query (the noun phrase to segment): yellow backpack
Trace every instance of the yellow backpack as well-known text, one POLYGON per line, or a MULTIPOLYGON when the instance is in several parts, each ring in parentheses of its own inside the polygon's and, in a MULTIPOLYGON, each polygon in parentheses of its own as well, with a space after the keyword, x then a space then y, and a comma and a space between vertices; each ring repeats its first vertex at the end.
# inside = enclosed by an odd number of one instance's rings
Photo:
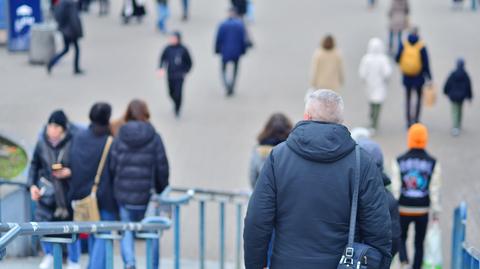
POLYGON ((413 45, 406 41, 403 45, 403 50, 402 54, 400 58, 400 68, 403 74, 410 76, 416 76, 420 74, 422 70, 422 66, 421 51, 424 46, 423 42, 418 42, 413 45))

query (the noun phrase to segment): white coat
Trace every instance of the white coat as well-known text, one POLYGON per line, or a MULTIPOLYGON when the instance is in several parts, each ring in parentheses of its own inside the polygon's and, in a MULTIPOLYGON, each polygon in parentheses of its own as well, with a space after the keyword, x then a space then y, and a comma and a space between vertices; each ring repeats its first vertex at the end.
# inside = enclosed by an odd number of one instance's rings
POLYGON ((385 47, 382 41, 378 38, 374 38, 369 41, 367 54, 362 58, 359 69, 359 76, 365 83, 368 98, 371 103, 377 104, 382 103, 386 98, 387 93, 388 81, 392 73, 392 67, 389 59, 385 52, 385 47))

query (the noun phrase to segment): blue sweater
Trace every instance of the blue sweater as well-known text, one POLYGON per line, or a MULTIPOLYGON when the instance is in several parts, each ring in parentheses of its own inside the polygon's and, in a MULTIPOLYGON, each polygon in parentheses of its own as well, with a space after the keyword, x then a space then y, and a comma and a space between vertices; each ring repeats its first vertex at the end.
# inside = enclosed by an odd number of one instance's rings
POLYGON ((233 18, 229 18, 221 24, 218 30, 216 40, 215 48, 215 52, 222 55, 223 62, 233 61, 237 61, 246 51, 247 47, 247 43, 246 32, 245 27, 243 23, 240 19, 233 18))

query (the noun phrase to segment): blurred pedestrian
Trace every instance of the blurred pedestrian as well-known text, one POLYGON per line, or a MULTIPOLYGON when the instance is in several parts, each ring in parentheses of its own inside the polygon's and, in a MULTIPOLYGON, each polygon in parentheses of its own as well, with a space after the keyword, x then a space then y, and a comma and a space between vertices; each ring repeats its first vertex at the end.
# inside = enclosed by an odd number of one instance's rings
POLYGON ((311 86, 313 90, 322 89, 330 89, 335 91, 339 91, 344 82, 344 76, 343 61, 342 57, 336 48, 336 43, 334 37, 331 35, 327 35, 323 40, 320 48, 317 48, 313 56, 312 65, 312 73, 311 86))
POLYGON ((189 17, 189 3, 190 5, 189 1, 191 0, 181 0, 182 2, 182 21, 188 21, 189 17))
POLYGON ((250 163, 250 183, 252 188, 255 188, 256 183, 265 162, 270 153, 275 146, 285 141, 287 138, 292 128, 292 123, 284 114, 280 113, 274 113, 269 119, 264 128, 257 138, 258 144, 253 151, 250 163))
POLYGON ((158 30, 162 33, 168 33, 166 23, 170 15, 170 11, 168 5, 168 0, 157 0, 158 19, 157 24, 158 30))
POLYGON ((182 103, 183 87, 186 74, 192 69, 192 61, 188 49, 183 45, 181 33, 177 31, 170 34, 169 44, 163 51, 160 59, 159 68, 161 78, 167 74, 169 93, 171 98, 174 103, 174 110, 176 117, 179 117, 182 103))
POLYGON ((221 55, 222 59, 222 77, 227 94, 227 96, 231 96, 234 94, 238 71, 240 58, 245 54, 248 48, 248 38, 245 26, 242 20, 238 17, 238 13, 234 7, 229 10, 229 17, 219 26, 216 37, 215 48, 215 52, 221 55), (232 65, 233 71, 230 77, 227 71, 229 65, 232 65))
POLYGON ((389 21, 389 52, 394 56, 394 49, 398 47, 402 41, 402 34, 409 26, 409 5, 408 0, 392 0, 391 6, 388 13, 389 21))
POLYGON ((242 18, 246 15, 247 11, 248 4, 247 0, 231 0, 231 4, 236 10, 239 17, 242 18))
MULTIPOLYGON (((392 226, 392 245, 391 252, 392 258, 398 253, 400 245, 401 232, 400 223, 399 208, 398 203, 393 194, 387 189, 391 184, 391 180, 384 171, 384 162, 383 153, 381 148, 379 144, 368 138, 355 139, 358 144, 361 148, 368 152, 375 162, 381 173, 383 178, 383 183, 386 189, 387 200, 389 208, 390 216, 392 226)), ((352 138, 353 136, 353 130, 352 132, 352 138)))
MULTIPOLYGON (((32 200, 36 202, 35 221, 43 222, 62 221, 71 221, 73 214, 68 197, 68 193, 70 186, 70 180, 72 173, 70 167, 70 151, 72 135, 68 129, 68 119, 62 110, 56 110, 49 117, 47 126, 36 144, 30 166, 28 182, 32 200)), ((68 253, 68 260, 67 269, 80 269, 79 261, 80 255, 80 249, 79 240, 67 245, 68 253)), ((50 269, 53 265, 53 243, 45 242, 40 242, 45 255, 39 265, 39 269, 50 269)))
POLYGON ((117 137, 119 133, 120 128, 129 121, 134 120, 143 121, 148 122, 150 118, 150 113, 147 106, 145 102, 137 99, 133 99, 135 100, 130 101, 124 114, 121 118, 111 122, 110 127, 111 134, 115 137, 117 137))
MULTIPOLYGON (((161 138, 149 121, 149 113, 148 108, 145 102, 140 100, 133 100, 130 104, 125 118, 126 122, 120 129, 117 137, 112 146, 110 165, 111 172, 114 179, 114 196, 119 206, 121 222, 137 222, 142 220, 145 216, 146 209, 151 197, 152 192, 159 194, 168 186, 169 172, 169 166, 165 149, 161 138)), ((136 268, 136 263, 134 247, 134 236, 133 232, 126 231, 121 242, 121 252, 124 264, 126 269, 136 268)), ((159 242, 155 239, 153 248, 154 256, 154 269, 158 269, 159 259, 159 242)))
MULTIPOLYGON (((464 1, 465 0, 453 0, 452 5, 452 9, 455 10, 459 10, 463 9, 464 1)), ((475 1, 477 0, 473 0, 475 1)))
MULTIPOLYGON (((106 103, 95 103, 90 110, 89 117, 91 122, 88 129, 80 131, 73 137, 70 154, 72 175, 69 196, 73 204, 91 195, 96 195, 101 221, 114 221, 118 220, 118 208, 113 193, 113 181, 108 167, 110 152, 110 147, 113 139, 110 133, 109 124, 111 113, 111 106, 106 103)), ((105 268, 106 263, 105 240, 95 238, 92 234, 89 238, 89 269, 100 269, 105 268)))
POLYGON ((423 87, 426 81, 429 85, 432 80, 432 76, 430 70, 429 58, 426 46, 424 42, 420 37, 417 28, 413 28, 407 39, 401 45, 395 60, 399 63, 400 69, 403 75, 403 83, 406 89, 406 112, 407 126, 409 126, 420 121, 420 116, 422 104, 423 87), (415 92, 417 96, 417 104, 416 102, 414 113, 412 113, 412 93, 415 92))
POLYGON ((136 18, 137 22, 140 23, 142 22, 143 18, 146 14, 146 12, 144 0, 123 0, 122 14, 123 22, 124 24, 128 24, 132 18, 136 18))
POLYGON ((369 259, 369 264, 375 268, 390 268, 391 228, 387 202, 381 176, 372 159, 356 146, 347 129, 343 124, 343 99, 332 90, 321 90, 313 93, 308 98, 304 116, 305 120, 296 125, 285 142, 275 147, 266 161, 249 202, 244 231, 245 269, 263 269, 267 263, 267 250, 274 228, 275 234, 271 268, 279 269, 304 268, 337 268, 348 241, 349 223, 351 217, 352 191, 355 180, 354 174, 358 166, 360 179, 358 213, 358 218, 356 222, 359 236, 356 240, 376 248, 381 256, 377 263, 369 259))
POLYGON ((429 219, 429 214, 431 211, 433 220, 438 220, 439 214, 441 210, 440 201, 441 171, 439 162, 426 151, 428 140, 428 129, 423 125, 418 123, 411 126, 408 132, 408 151, 399 157, 393 162, 392 171, 392 189, 395 196, 399 198, 399 208, 402 233, 401 237, 400 260, 404 268, 421 269, 423 260, 424 248, 424 241, 427 230, 429 219), (413 262, 408 268, 409 260, 406 245, 410 223, 415 223, 415 254, 413 262))
POLYGON ((456 68, 449 76, 446 82, 444 87, 444 91, 445 95, 447 95, 451 102, 453 125, 451 133, 454 137, 460 135, 463 115, 463 104, 466 99, 471 102, 473 97, 470 77, 465 69, 465 61, 462 59, 458 59, 456 68))
POLYGON ((367 54, 362 58, 359 69, 360 78, 366 83, 366 89, 370 105, 370 125, 371 131, 375 132, 378 128, 378 124, 382 103, 385 101, 387 93, 388 81, 392 73, 392 68, 389 59, 385 53, 385 49, 383 41, 378 38, 373 38, 369 41, 367 54))
POLYGON ((51 73, 52 69, 63 56, 69 51, 70 45, 73 45, 75 50, 74 59, 74 74, 78 75, 83 73, 79 65, 80 50, 78 42, 83 36, 83 29, 76 2, 72 0, 61 0, 59 4, 54 7, 54 15, 58 25, 58 29, 61 33, 63 37, 64 45, 64 49, 58 54, 53 57, 49 62, 47 66, 47 71, 49 75, 51 73))
POLYGON ((110 5, 109 0, 98 0, 99 8, 99 16, 104 16, 108 14, 109 13, 109 9, 110 5))

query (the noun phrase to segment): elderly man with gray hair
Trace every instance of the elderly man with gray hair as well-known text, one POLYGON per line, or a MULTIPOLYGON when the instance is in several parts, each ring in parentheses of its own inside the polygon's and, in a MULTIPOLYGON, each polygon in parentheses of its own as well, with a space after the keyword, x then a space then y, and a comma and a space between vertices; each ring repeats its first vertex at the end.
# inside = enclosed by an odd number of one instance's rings
MULTIPOLYGON (((275 147, 267 160, 259 177, 256 187, 250 200, 247 215, 245 220, 244 237, 245 265, 246 269, 263 269, 267 263, 267 252, 273 231, 275 235, 271 260, 271 269, 336 269, 347 245, 352 201, 354 174, 356 164, 355 143, 344 124, 344 106, 342 98, 336 93, 330 90, 317 90, 307 97, 304 120, 298 123, 286 141, 275 147)), ((390 263, 391 235, 390 216, 381 174, 374 161, 365 151, 360 150, 360 180, 355 242, 360 242, 373 247, 382 253, 383 259, 380 265, 361 268, 389 268, 390 263)))

